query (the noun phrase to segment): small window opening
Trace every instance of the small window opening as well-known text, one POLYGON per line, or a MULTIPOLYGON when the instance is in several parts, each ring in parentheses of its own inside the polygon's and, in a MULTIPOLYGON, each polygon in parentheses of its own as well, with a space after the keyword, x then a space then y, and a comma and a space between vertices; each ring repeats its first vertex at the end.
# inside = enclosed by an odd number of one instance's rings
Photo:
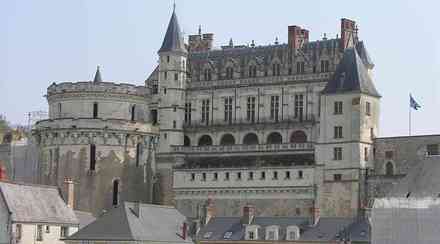
POLYGON ((96 167, 96 146, 93 144, 91 144, 90 147, 90 169, 91 171, 95 171, 96 167))
POLYGON ((118 200, 119 194, 119 180, 114 180, 113 183, 113 200, 112 202, 113 206, 117 206, 119 202, 119 198, 118 200))
POLYGON ((97 118, 98 116, 98 103, 95 102, 93 105, 93 118, 97 118))

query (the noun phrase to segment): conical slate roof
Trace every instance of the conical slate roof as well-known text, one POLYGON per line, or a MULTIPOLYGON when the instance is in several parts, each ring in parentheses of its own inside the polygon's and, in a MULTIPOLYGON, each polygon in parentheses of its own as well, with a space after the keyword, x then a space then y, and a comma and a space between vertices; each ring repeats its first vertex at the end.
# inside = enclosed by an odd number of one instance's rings
POLYGON ((100 72, 100 68, 98 65, 97 68, 94 78, 93 82, 102 82, 101 74, 100 72))
POLYGON ((159 53, 162 52, 176 51, 187 52, 184 43, 183 38, 175 11, 173 11, 167 30, 166 34, 161 47, 159 50, 159 53))
POLYGON ((345 50, 342 59, 338 65, 334 74, 332 78, 330 79, 322 93, 325 94, 333 94, 349 92, 358 92, 369 95, 377 97, 381 97, 376 89, 372 80, 363 61, 362 61, 355 48, 350 48, 345 50))

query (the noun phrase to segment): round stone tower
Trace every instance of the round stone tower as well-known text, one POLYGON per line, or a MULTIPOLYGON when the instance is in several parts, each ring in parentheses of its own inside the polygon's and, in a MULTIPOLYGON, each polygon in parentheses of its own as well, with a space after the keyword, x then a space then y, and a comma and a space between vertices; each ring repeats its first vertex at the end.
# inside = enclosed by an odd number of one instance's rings
POLYGON ((62 190, 66 198, 73 198, 74 209, 89 211, 95 214, 99 214, 103 211, 119 204, 123 201, 131 201, 152 202, 153 189, 155 170, 155 151, 158 134, 158 130, 150 123, 149 112, 149 94, 146 87, 127 84, 120 84, 102 81, 99 66, 93 81, 53 83, 48 88, 46 97, 49 105, 49 119, 37 122, 33 132, 40 150, 39 171, 38 180, 40 184, 58 185, 62 190), (74 194, 67 195, 64 184, 66 178, 74 182, 74 194))

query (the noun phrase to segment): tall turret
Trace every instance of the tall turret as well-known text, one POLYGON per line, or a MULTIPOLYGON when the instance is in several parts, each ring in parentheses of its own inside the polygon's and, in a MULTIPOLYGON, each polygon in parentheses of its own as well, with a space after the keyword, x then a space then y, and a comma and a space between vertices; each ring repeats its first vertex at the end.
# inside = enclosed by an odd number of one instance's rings
POLYGON ((325 202, 324 215, 352 216, 357 214, 362 200, 363 185, 365 169, 371 166, 373 161, 373 140, 378 130, 378 124, 380 100, 380 96, 374 85, 367 66, 358 53, 355 47, 344 49, 343 57, 333 76, 327 84, 321 95, 320 137, 316 149, 316 159, 318 163, 325 164, 325 179, 327 191, 335 194, 320 202, 325 202), (339 210, 331 209, 332 204, 327 204, 342 198, 347 205, 338 204, 339 210))
POLYGON ((159 56, 159 92, 160 96, 159 109, 160 139, 160 153, 166 153, 171 152, 171 145, 183 145, 183 126, 186 80, 186 70, 187 52, 177 18, 174 9, 161 47, 158 52, 159 56))

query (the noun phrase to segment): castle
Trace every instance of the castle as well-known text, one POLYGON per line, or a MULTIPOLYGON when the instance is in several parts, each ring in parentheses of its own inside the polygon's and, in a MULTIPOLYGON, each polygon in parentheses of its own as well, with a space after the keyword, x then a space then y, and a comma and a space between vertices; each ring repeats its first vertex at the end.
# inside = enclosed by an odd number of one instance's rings
POLYGON ((190 36, 185 44, 176 15, 173 11, 162 45, 158 51, 159 63, 145 82, 145 87, 103 81, 98 68, 93 81, 55 83, 48 87, 49 119, 36 123, 33 133, 39 149, 38 183, 61 185, 66 177, 75 181, 75 208, 91 211, 97 214, 125 200, 173 204, 187 217, 201 217, 207 198, 215 200, 217 215, 230 216, 237 215, 244 204, 254 204, 260 216, 309 216, 318 212, 324 216, 357 216, 371 197, 383 195, 391 184, 407 173, 410 164, 418 163, 426 155, 438 154, 439 136, 379 138, 380 94, 375 87, 372 75, 374 66, 363 41, 359 40, 356 22, 348 19, 341 19, 340 35, 333 39, 309 40, 309 31, 298 26, 288 26, 288 44, 275 43, 271 45, 235 45, 232 41, 218 49, 214 48, 214 34, 200 32, 190 36))

